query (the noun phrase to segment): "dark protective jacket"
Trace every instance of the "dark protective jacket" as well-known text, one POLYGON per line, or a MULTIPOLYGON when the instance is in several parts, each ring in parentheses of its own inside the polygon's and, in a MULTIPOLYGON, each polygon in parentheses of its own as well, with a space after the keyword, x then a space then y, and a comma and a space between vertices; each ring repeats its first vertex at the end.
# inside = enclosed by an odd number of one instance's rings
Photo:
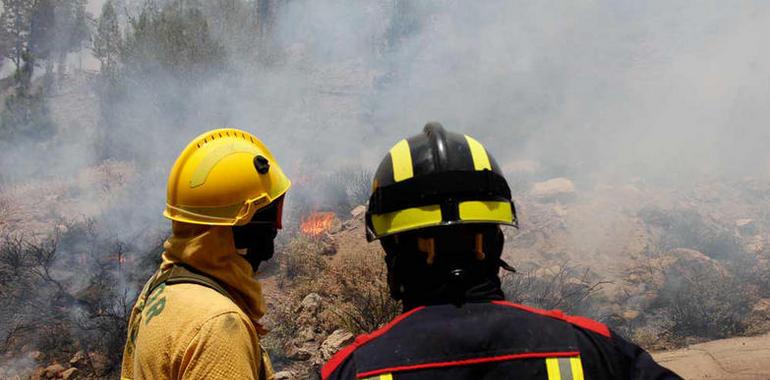
POLYGON ((584 317, 566 315, 559 311, 546 311, 504 301, 480 302, 458 306, 447 304, 414 308, 374 332, 357 337, 354 343, 338 352, 322 369, 322 379, 507 379, 590 380, 607 379, 679 379, 679 376, 657 364, 646 351, 616 335, 605 325, 584 317))

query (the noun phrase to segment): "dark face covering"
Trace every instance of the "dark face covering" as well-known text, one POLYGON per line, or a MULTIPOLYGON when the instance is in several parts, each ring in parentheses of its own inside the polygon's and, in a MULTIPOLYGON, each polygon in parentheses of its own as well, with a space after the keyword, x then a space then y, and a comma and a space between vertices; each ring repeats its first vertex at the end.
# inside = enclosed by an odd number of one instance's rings
POLYGON ((235 249, 246 249, 246 253, 245 257, 256 273, 261 262, 271 259, 274 253, 274 240, 277 234, 277 230, 281 228, 281 214, 283 202, 283 198, 275 201, 270 205, 256 213, 250 222, 244 225, 232 227, 234 240, 235 249))
POLYGON ((397 239, 393 237, 382 240, 386 255, 389 285, 393 298, 402 300, 405 311, 422 305, 451 304, 459 305, 468 302, 481 302, 503 299, 498 272, 502 264, 500 260, 504 239, 498 225, 465 225, 424 230, 417 233, 400 235, 397 239), (432 260, 426 260, 426 252, 420 249, 418 239, 431 239, 435 240, 435 255, 432 260), (482 254, 478 254, 477 234, 482 234, 481 243, 482 254))

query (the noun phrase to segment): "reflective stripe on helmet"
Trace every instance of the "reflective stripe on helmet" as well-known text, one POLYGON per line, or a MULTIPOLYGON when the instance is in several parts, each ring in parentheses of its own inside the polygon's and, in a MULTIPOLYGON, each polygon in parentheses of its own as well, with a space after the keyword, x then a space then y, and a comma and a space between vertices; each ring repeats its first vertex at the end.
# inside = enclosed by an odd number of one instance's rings
POLYGON ((479 171, 482 170, 491 170, 491 166, 490 162, 489 157, 483 145, 476 140, 469 136, 465 135, 472 157, 475 170, 479 171))
POLYGON ((516 222, 511 203, 507 201, 465 201, 458 204, 459 220, 445 220, 439 205, 432 205, 412 208, 381 214, 371 214, 371 222, 372 232, 378 237, 421 228, 446 224, 479 223, 491 223, 511 225, 515 225, 516 222))
POLYGON ((490 201, 465 201, 458 204, 459 212, 459 217, 461 221, 477 221, 501 223, 511 223, 514 218, 510 202, 490 201))
POLYGON ((413 164, 409 144, 405 138, 391 148, 390 153, 392 162, 394 181, 399 182, 413 177, 413 164))
POLYGON ((440 225, 442 221, 442 213, 439 205, 429 205, 431 206, 416 207, 388 213, 371 216, 372 227, 376 235, 380 236, 431 226, 440 225))

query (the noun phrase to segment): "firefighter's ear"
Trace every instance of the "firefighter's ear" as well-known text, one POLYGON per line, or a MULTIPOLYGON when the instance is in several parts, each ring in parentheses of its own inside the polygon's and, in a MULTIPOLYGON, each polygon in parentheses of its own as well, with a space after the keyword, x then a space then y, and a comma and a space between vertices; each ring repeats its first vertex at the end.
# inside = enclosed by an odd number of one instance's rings
POLYGON ((398 255, 394 254, 386 254, 385 258, 387 270, 387 281, 390 293, 391 298, 397 301, 401 300, 403 296, 404 289, 398 273, 399 273, 398 264, 398 255))
POLYGON ((427 238, 417 237, 417 250, 426 255, 426 262, 428 266, 432 266, 435 260, 436 252, 436 243, 434 238, 427 238))
POLYGON ((483 244, 485 253, 487 257, 500 257, 502 254, 505 239, 504 235, 500 226, 492 226, 484 235, 484 240, 483 244))

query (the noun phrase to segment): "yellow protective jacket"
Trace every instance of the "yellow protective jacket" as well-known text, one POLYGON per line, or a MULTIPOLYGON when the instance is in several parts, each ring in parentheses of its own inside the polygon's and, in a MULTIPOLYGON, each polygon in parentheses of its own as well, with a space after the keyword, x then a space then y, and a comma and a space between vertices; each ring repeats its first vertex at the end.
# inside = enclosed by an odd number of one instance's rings
POLYGON ((163 260, 159 273, 169 269, 175 264, 184 264, 215 279, 231 295, 232 299, 206 286, 188 283, 158 286, 151 294, 147 295, 149 285, 158 273, 149 280, 132 310, 122 364, 121 379, 249 379, 272 378, 272 370, 269 359, 259 344, 259 338, 265 331, 258 322, 265 310, 260 284, 254 277, 250 264, 235 251, 231 228, 202 226, 173 222, 173 234, 164 244, 163 260))

